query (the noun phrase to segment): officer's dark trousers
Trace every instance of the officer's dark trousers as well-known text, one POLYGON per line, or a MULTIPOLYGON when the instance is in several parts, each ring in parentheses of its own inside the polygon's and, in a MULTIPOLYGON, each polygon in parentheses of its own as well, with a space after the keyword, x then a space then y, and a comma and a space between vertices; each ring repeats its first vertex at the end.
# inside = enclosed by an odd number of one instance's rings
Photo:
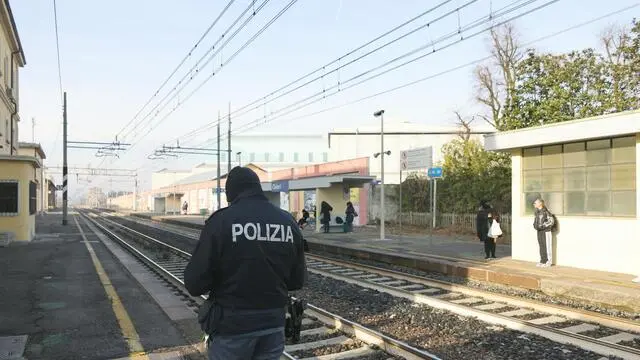
POLYGON ((539 245, 540 259, 540 263, 544 264, 552 261, 552 233, 549 231, 537 231, 537 237, 539 245))
POLYGON ((209 343, 208 356, 209 360, 278 360, 283 353, 285 342, 284 328, 282 328, 263 330, 247 334, 222 336, 218 335, 214 335, 209 338, 209 343))

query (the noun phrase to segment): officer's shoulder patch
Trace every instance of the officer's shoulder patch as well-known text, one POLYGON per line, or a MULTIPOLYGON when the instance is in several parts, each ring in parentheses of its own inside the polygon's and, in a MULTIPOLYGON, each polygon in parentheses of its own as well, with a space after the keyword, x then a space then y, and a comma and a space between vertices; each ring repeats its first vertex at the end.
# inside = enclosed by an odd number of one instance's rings
POLYGON ((214 212, 205 220, 205 224, 212 220, 213 218, 222 215, 220 214, 229 208, 227 207, 223 208, 222 208, 214 212))

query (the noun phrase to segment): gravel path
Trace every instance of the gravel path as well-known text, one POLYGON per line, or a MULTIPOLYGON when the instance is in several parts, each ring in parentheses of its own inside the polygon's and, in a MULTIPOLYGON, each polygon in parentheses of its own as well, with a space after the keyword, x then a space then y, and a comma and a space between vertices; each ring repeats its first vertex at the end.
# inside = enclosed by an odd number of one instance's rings
POLYGON ((393 270, 430 279, 440 280, 464 285, 486 291, 531 299, 550 304, 554 304, 601 313, 601 314, 633 320, 640 321, 640 313, 627 312, 615 309, 606 308, 599 305, 571 299, 554 297, 547 295, 542 292, 505 286, 479 281, 431 272, 426 272, 401 266, 393 265, 370 260, 358 259, 346 256, 319 252, 312 253, 330 258, 346 260, 361 264, 375 266, 380 268, 393 270))
POLYGON ((600 355, 582 350, 576 347, 555 343, 547 339, 487 324, 472 318, 464 317, 426 306, 414 304, 404 299, 395 298, 390 295, 310 273, 308 285, 303 290, 296 292, 296 297, 301 297, 310 303, 414 345, 427 350, 447 360, 460 359, 577 359, 586 360, 603 358, 600 355))

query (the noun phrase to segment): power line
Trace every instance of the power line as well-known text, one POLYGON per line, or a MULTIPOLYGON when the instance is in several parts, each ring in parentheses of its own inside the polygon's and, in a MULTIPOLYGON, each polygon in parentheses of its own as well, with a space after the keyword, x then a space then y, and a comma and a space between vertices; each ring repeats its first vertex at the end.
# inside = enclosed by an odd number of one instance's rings
MULTIPOLYGON (((248 111, 254 110, 304 87, 326 76, 358 61, 418 31, 423 29, 433 23, 438 21, 438 19, 433 20, 375 49, 370 51, 354 60, 342 65, 328 73, 323 72, 322 76, 317 77, 275 98, 266 101, 266 99, 296 84, 309 77, 326 70, 327 67, 340 62, 345 58, 361 50, 392 33, 431 13, 441 7, 453 0, 446 0, 395 27, 359 46, 351 50, 337 58, 273 91, 264 96, 253 101, 231 112, 231 115, 235 117, 243 115, 247 112, 238 115, 237 113, 259 103, 261 103, 248 111)), ((208 129, 217 125, 217 121, 213 121, 184 135, 186 137, 208 129)), ((478 0, 473 0, 458 8, 466 7, 478 0)))
MULTIPOLYGON (((201 68, 205 68, 226 45, 249 23, 270 0, 264 0, 257 9, 254 8, 254 4, 250 4, 222 34, 218 39, 206 53, 202 55, 200 59, 192 66, 169 92, 149 111, 145 117, 132 128, 125 136, 125 137, 134 131, 143 123, 155 112, 155 115, 148 122, 152 121, 158 116, 160 112, 164 110, 169 103, 178 96, 183 89, 196 77, 200 74, 200 70, 198 67, 202 61, 204 59, 215 49, 221 41, 226 40, 216 51, 212 53, 204 64, 202 64, 201 68), (233 29, 237 24, 251 9, 254 9, 252 13, 245 21, 231 36, 227 36, 227 33, 233 29), (191 75, 188 81, 177 91, 178 88, 189 75, 191 75), (170 99, 158 110, 158 107, 168 98, 170 99), (175 94, 169 98, 170 95, 175 92, 175 94), (192 73, 195 69, 195 74, 192 73)), ((183 100, 177 107, 181 105, 183 100)))
POLYGON ((119 135, 134 121, 159 93, 169 81, 177 72, 184 63, 191 57, 192 53, 196 50, 199 45, 219 21, 231 6, 235 0, 230 0, 220 13, 207 29, 201 36, 189 51, 178 64, 175 68, 170 74, 162 83, 154 93, 140 109, 135 115, 116 135, 116 137, 119 135))
MULTIPOLYGON (((442 37, 431 44, 425 45, 404 54, 371 69, 365 71, 349 79, 343 83, 336 84, 328 89, 338 89, 332 93, 328 93, 324 90, 272 112, 269 116, 272 116, 293 107, 293 109, 289 111, 270 119, 265 117, 261 117, 243 125, 245 126, 262 122, 265 124, 279 118, 323 100, 327 98, 393 71, 461 42, 477 36, 489 30, 494 27, 514 20, 548 6, 561 0, 551 0, 546 3, 505 20, 496 25, 492 25, 487 28, 478 31, 470 35, 463 35, 463 32, 471 29, 488 22, 495 20, 496 16, 486 16, 487 20, 481 21, 479 19, 466 26, 464 30, 460 29, 442 37), (436 50, 435 47, 424 54, 420 55, 384 71, 380 73, 373 75, 347 87, 340 87, 343 85, 391 64, 406 57, 410 56, 426 49, 437 43, 444 41, 459 34, 461 38, 436 50)), ((512 9, 506 10, 497 17, 502 16, 517 10, 523 6, 539 1, 540 0, 530 0, 525 4, 519 5, 512 9)))
MULTIPOLYGON (((373 98, 409 87, 468 67, 488 60, 493 56, 486 56, 448 69, 443 71, 420 78, 394 87, 341 104, 285 120, 288 122, 310 117, 358 103, 373 98)), ((640 6, 640 3, 634 4, 589 20, 579 23, 550 34, 538 38, 521 45, 528 46, 563 34, 591 24, 640 6)), ((258 124, 246 129, 238 129, 235 133, 247 131, 258 126, 258 124)), ((200 144, 200 146, 212 141, 208 140, 200 144)), ((138 170, 145 168, 147 166, 140 166, 138 170)))
MULTIPOLYGON (((492 56, 486 56, 448 69, 443 71, 420 78, 382 91, 353 100, 343 104, 334 106, 285 120, 286 122, 298 120, 318 115, 330 111, 348 106, 409 87, 441 76, 474 65, 484 62, 492 58, 492 56)), ((568 32, 591 24, 640 6, 640 2, 620 9, 566 28, 562 30, 543 36, 521 45, 524 47, 561 35, 568 32)), ((245 129, 239 129, 235 132, 245 132, 260 125, 255 125, 245 129)))
MULTIPOLYGON (((57 17, 57 7, 56 0, 53 0, 54 24, 56 43, 57 62, 58 72, 59 87, 61 103, 62 105, 63 99, 63 92, 61 64, 60 50, 59 41, 58 22, 57 17)), ((62 131, 62 123, 60 123, 60 127, 58 127, 54 141, 54 152, 57 147, 58 142, 60 135, 62 131)))
MULTIPOLYGON (((298 0, 292 0, 283 8, 268 22, 249 39, 230 57, 215 70, 201 83, 182 100, 179 105, 170 110, 167 114, 154 124, 150 120, 151 128, 147 131, 143 132, 141 137, 134 142, 133 147, 153 129, 153 127, 157 126, 165 120, 183 104, 187 101, 198 91, 226 65, 227 65, 242 51, 254 41, 268 28, 293 6, 298 0)), ((256 9, 256 14, 258 10, 256 9)))

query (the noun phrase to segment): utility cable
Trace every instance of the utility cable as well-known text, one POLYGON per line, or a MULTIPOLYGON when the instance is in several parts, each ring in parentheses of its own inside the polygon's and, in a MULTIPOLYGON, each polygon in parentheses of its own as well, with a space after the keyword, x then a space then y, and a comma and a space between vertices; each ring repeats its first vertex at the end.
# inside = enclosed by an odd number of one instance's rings
POLYGON ((116 137, 120 135, 129 125, 135 121, 143 110, 148 106, 164 87, 169 81, 192 55, 199 45, 224 15, 234 2, 236 0, 230 0, 220 13, 207 29, 201 36, 189 51, 165 80, 162 83, 154 93, 147 101, 139 110, 135 115, 116 135, 116 137))
POLYGON ((125 137, 136 130, 140 124, 144 122, 155 112, 153 119, 174 99, 178 96, 183 89, 196 77, 200 74, 200 69, 206 67, 215 57, 248 23, 252 19, 256 17, 257 13, 271 0, 264 0, 258 8, 253 11, 252 15, 248 17, 245 21, 231 36, 227 36, 227 33, 233 29, 238 23, 249 11, 253 9, 254 5, 250 4, 222 34, 207 52, 201 56, 199 60, 190 68, 170 91, 149 111, 145 117, 132 128, 125 136, 125 137), (203 60, 214 50, 216 50, 200 68, 197 68, 203 60), (179 87, 187 77, 190 77, 182 88, 176 92, 179 87), (162 107, 161 109, 157 110, 160 106, 168 97, 169 99, 162 107), (226 39, 226 41, 219 47, 217 47, 219 43, 226 39), (169 96, 175 92, 175 94, 170 99, 169 96), (193 73, 195 69, 195 75, 193 73))
MULTIPOLYGON (((329 90, 338 88, 332 93, 327 94, 326 89, 270 113, 270 117, 288 109, 293 108, 293 109, 275 117, 276 119, 311 105, 327 98, 374 79, 424 58, 437 52, 443 50, 463 41, 470 39, 490 30, 494 27, 512 21, 548 6, 561 0, 551 0, 544 4, 512 17, 499 23, 480 30, 470 35, 464 35, 464 31, 467 31, 485 23, 495 20, 496 16, 485 16, 486 20, 482 23, 479 19, 465 26, 464 30, 460 29, 442 37, 432 43, 420 47, 397 57, 371 69, 365 71, 355 76, 340 84, 333 85, 329 90), (459 34, 461 38, 438 49, 430 50, 426 53, 411 59, 377 74, 373 75, 347 87, 341 87, 344 85, 391 64, 399 60, 415 54, 430 47, 435 44, 449 39, 459 34)), ((505 11, 499 15, 497 17, 503 16, 519 9, 523 6, 539 1, 540 0, 529 0, 527 3, 505 11)), ((243 125, 262 122, 266 123, 274 120, 261 117, 243 125)))

